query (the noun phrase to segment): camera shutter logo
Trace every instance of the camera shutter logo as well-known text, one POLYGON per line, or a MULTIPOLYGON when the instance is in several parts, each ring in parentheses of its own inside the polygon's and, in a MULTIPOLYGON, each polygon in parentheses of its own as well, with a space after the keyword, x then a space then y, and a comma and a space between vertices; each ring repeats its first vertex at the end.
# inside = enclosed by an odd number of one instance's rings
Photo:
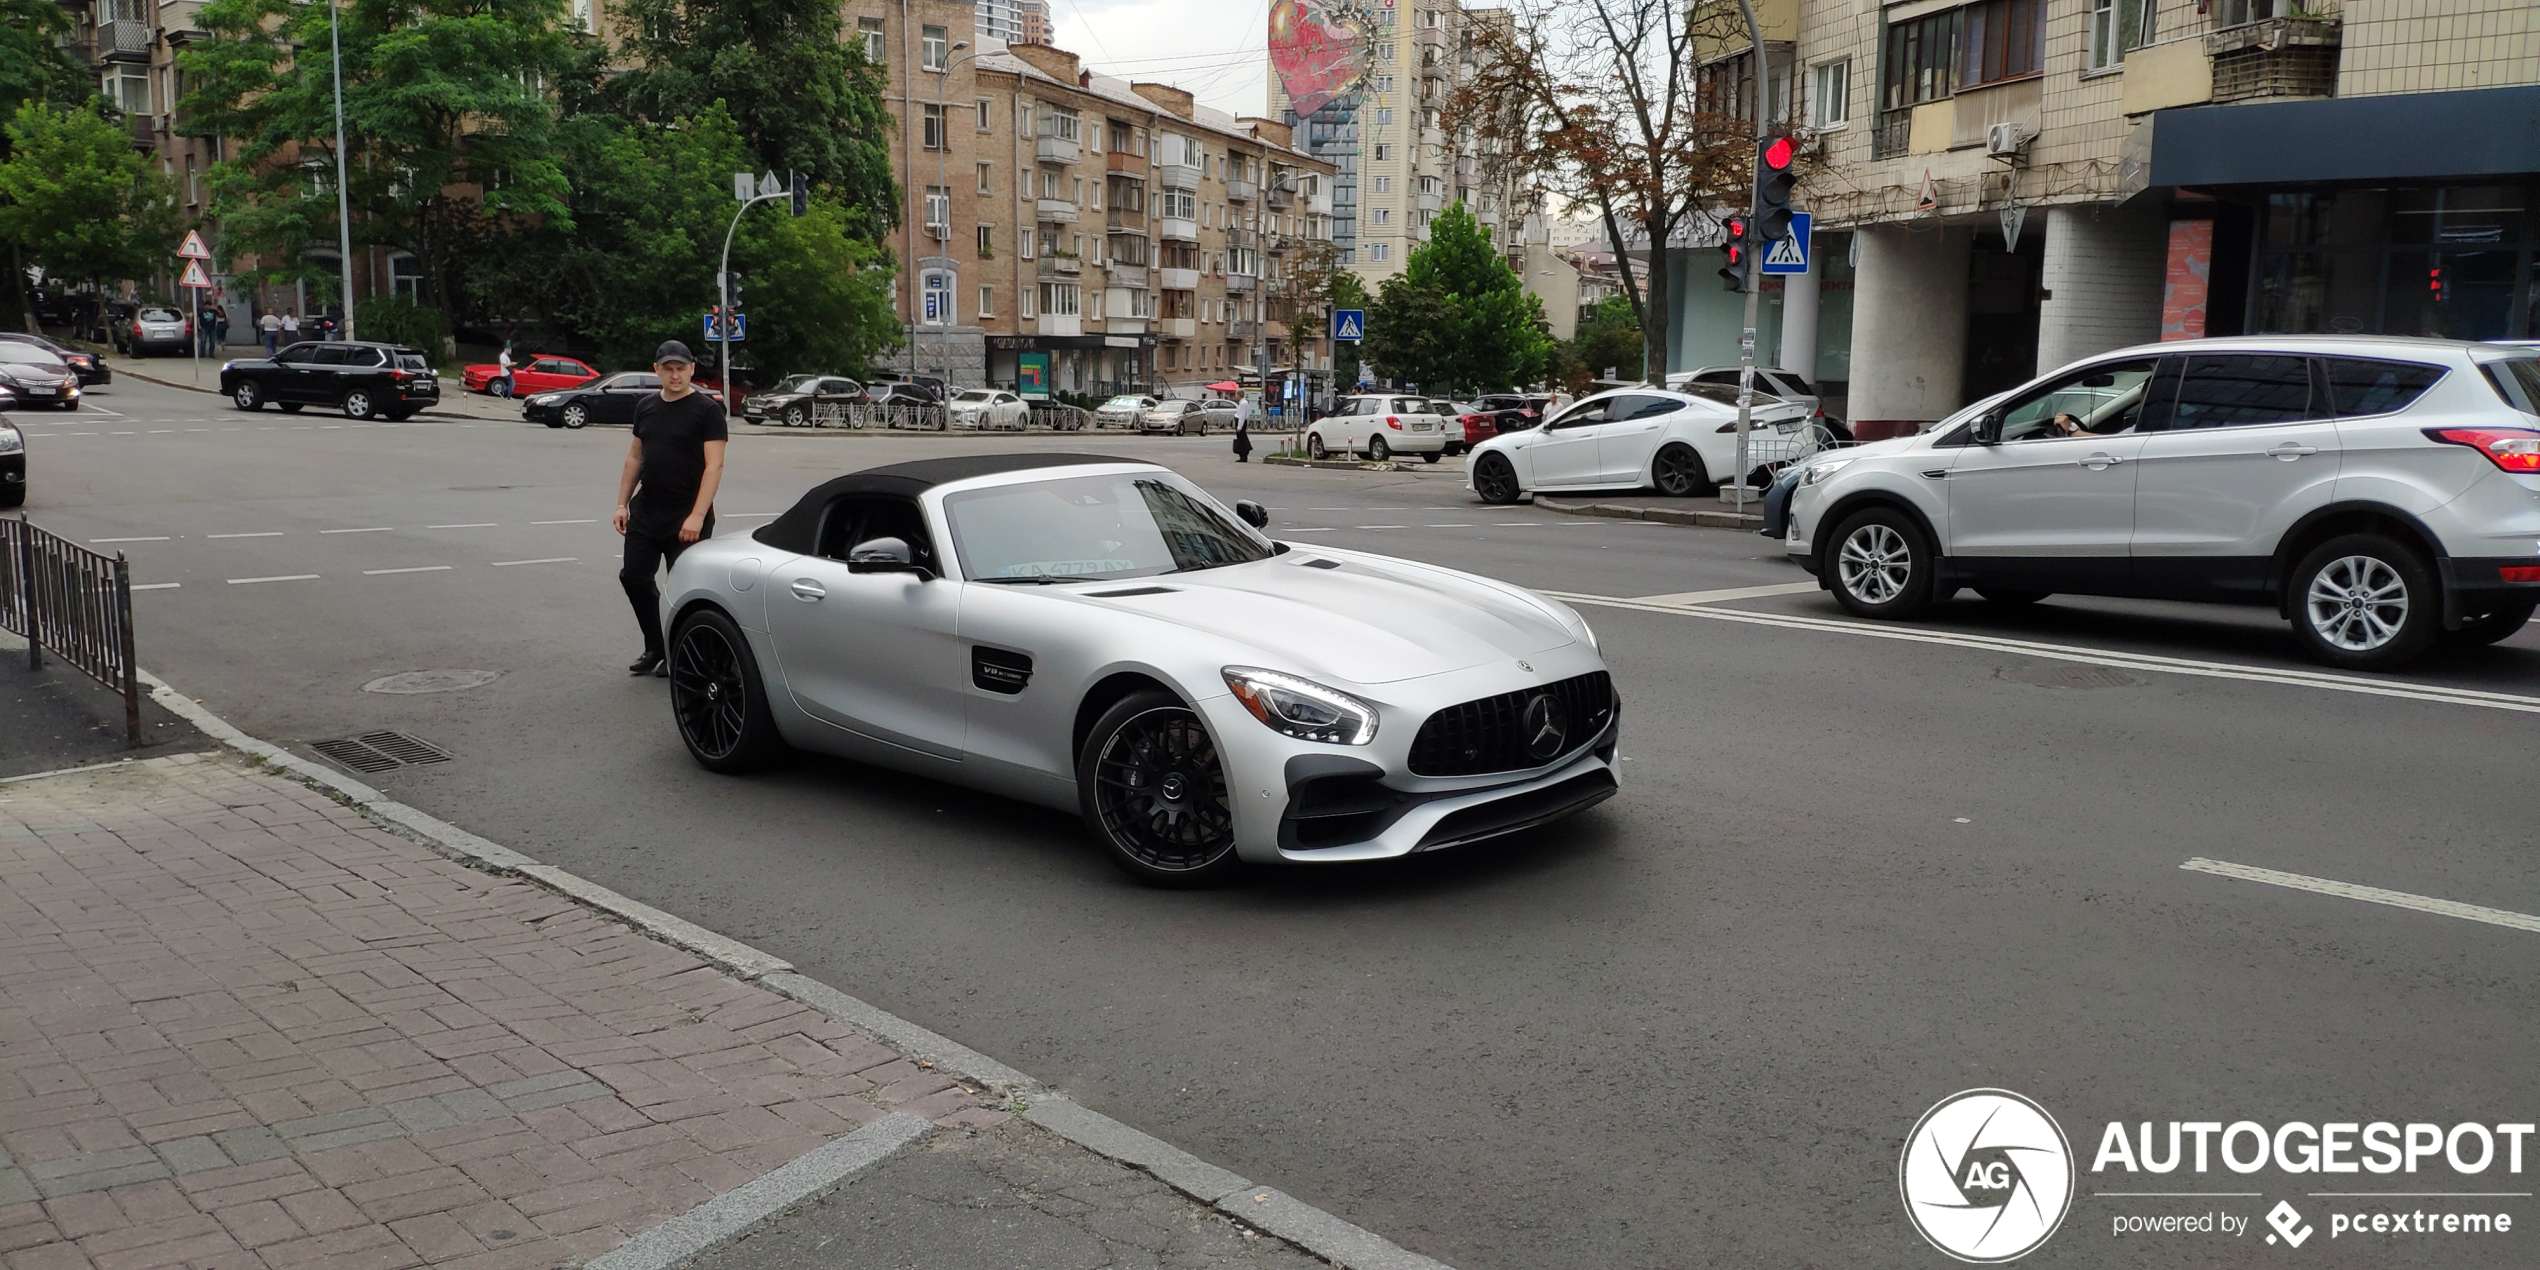
POLYGON ((2071 1148, 2059 1125, 2043 1107, 2018 1093, 1997 1089, 1973 1089, 1951 1095, 1925 1113, 1907 1138, 1899 1165, 1900 1190, 1908 1215, 1918 1232, 1943 1253, 1969 1263, 2000 1263, 2018 1259, 2046 1243, 2068 1213, 2077 1179, 2071 1148))

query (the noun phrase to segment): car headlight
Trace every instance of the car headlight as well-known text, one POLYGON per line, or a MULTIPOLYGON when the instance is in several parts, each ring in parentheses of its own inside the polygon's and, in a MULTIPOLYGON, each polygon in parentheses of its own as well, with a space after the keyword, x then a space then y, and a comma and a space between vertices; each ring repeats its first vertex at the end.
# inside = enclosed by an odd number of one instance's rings
POLYGON ((1237 699, 1258 719, 1273 730, 1295 739, 1347 745, 1366 745, 1378 730, 1376 709, 1348 695, 1301 678, 1265 669, 1230 666, 1220 672, 1237 699))
POLYGON ((558 399, 557 394, 541 394, 529 398, 529 404, 541 406, 553 405, 558 399))
POLYGON ((0 425, 0 454, 20 453, 24 450, 23 436, 14 426, 0 425))
POLYGON ((1801 479, 1802 485, 1814 485, 1820 483, 1855 461, 1852 457, 1817 462, 1806 469, 1801 479))

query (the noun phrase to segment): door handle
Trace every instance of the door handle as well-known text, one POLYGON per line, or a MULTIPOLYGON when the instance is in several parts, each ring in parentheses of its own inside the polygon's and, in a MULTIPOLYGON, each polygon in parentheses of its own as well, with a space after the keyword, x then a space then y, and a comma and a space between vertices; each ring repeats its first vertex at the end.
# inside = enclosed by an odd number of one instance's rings
POLYGON ((2273 447, 2266 453, 2279 460, 2289 462, 2317 452, 2317 447, 2291 442, 2284 442, 2273 447))
POLYGON ((791 585, 790 589, 797 598, 809 602, 815 602, 825 597, 826 593, 825 589, 811 579, 796 579, 791 585))
POLYGON ((2120 464, 2125 460, 2120 456, 2103 453, 2094 453, 2078 460, 2080 465, 2095 471, 2103 470, 2120 464))

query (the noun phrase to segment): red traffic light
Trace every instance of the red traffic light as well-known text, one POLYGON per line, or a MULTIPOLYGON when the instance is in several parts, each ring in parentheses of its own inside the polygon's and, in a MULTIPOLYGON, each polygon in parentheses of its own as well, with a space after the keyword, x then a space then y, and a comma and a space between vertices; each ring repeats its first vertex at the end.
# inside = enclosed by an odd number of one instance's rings
POLYGON ((1746 221, 1742 218, 1731 217, 1722 222, 1726 238, 1731 243, 1742 241, 1747 235, 1746 221))
POLYGON ((1776 172, 1787 170, 1794 159, 1794 149, 1789 138, 1784 137, 1775 139, 1768 144, 1762 153, 1763 160, 1768 168, 1776 172))

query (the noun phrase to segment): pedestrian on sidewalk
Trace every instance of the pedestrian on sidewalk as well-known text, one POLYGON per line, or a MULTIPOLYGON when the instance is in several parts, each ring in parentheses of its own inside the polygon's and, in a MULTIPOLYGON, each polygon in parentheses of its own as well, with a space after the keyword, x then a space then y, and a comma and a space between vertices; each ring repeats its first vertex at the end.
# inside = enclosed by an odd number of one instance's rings
POLYGON ((1239 401, 1236 420, 1237 425, 1232 444, 1233 451, 1239 463, 1246 463, 1254 447, 1249 435, 1249 426, 1253 419, 1254 408, 1252 400, 1248 397, 1239 401))
POLYGON ((268 309, 258 320, 257 324, 261 332, 266 358, 272 358, 278 351, 280 335, 283 328, 282 317, 277 313, 268 309))
POLYGON ((211 300, 206 298, 199 302, 195 317, 196 351, 200 356, 209 357, 215 355, 217 334, 218 312, 211 300))
POLYGON ((666 676, 664 641, 655 573, 675 561, 686 547, 712 534, 713 506, 723 468, 728 432, 724 408, 713 395, 696 391, 692 383, 695 359, 683 341, 664 342, 655 353, 654 368, 661 385, 659 392, 639 399, 633 409, 633 437, 624 463, 613 524, 626 539, 620 580, 635 612, 644 643, 641 655, 628 668, 632 675, 666 676))
POLYGON ((490 394, 509 400, 514 394, 514 380, 515 362, 510 342, 506 341, 498 356, 498 373, 488 385, 490 394))
POLYGON ((214 316, 213 327, 213 352, 216 356, 219 349, 226 346, 230 325, 230 320, 226 304, 214 304, 213 309, 214 316))
POLYGON ((283 344, 287 345, 299 342, 300 334, 300 320, 298 312, 294 309, 285 311, 282 321, 283 344))

